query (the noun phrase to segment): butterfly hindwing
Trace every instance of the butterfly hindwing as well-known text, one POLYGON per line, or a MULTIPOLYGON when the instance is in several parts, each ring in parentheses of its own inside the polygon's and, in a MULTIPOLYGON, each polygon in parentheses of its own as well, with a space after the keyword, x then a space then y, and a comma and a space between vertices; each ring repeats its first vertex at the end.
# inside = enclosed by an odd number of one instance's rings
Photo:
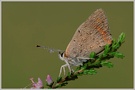
POLYGON ((70 42, 67 47, 65 52, 65 56, 73 58, 76 57, 88 57, 91 52, 99 53, 100 52, 103 50, 105 45, 107 44, 111 44, 112 40, 112 39, 109 29, 107 19, 103 10, 101 9, 96 10, 84 23, 82 23, 76 31, 70 42))

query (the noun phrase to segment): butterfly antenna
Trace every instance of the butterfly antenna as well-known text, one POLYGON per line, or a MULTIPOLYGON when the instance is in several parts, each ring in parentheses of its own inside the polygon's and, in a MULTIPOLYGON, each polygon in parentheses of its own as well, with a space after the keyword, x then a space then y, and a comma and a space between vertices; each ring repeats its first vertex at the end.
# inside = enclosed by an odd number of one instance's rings
POLYGON ((49 51, 50 53, 59 52, 63 52, 65 50, 56 49, 44 46, 37 45, 36 47, 45 49, 49 51))

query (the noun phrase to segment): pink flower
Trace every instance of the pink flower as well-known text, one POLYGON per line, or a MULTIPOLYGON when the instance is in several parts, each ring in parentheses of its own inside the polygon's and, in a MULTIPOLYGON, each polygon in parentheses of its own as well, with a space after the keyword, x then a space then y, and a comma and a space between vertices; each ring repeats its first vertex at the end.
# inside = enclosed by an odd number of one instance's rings
POLYGON ((38 77, 38 82, 37 83, 33 81, 35 80, 32 78, 30 78, 30 79, 32 83, 32 88, 30 89, 39 89, 43 88, 43 84, 41 79, 39 78, 38 77))
POLYGON ((53 81, 50 75, 47 75, 46 81, 48 85, 54 84, 53 83, 53 81))

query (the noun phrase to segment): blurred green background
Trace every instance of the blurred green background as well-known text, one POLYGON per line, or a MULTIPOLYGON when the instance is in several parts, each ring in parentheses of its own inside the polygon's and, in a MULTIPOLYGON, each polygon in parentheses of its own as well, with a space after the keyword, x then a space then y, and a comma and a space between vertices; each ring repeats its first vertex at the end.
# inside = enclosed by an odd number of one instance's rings
POLYGON ((47 75, 50 74, 55 81, 59 73, 60 66, 66 63, 59 60, 57 52, 51 54, 45 50, 40 48, 36 48, 37 44, 41 45, 45 45, 51 47, 60 49, 65 50, 74 33, 81 23, 82 23, 97 9, 102 8, 105 12, 108 19, 109 25, 113 38, 117 39, 121 32, 124 32, 126 35, 126 39, 124 43, 118 51, 121 52, 126 56, 122 59, 114 58, 110 60, 114 63, 114 67, 110 69, 106 67, 101 68, 97 70, 97 75, 81 76, 76 81, 70 81, 68 85, 62 88, 133 88, 133 2, 2 2, 2 88, 22 88, 31 83, 29 78, 33 77, 36 82, 39 76, 43 81, 45 87, 45 80, 47 75))

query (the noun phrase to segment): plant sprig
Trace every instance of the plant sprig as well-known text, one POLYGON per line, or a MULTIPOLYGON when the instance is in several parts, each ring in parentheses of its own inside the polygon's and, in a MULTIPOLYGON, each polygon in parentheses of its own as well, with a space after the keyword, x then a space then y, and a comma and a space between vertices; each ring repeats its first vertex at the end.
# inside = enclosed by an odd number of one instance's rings
POLYGON ((68 81, 78 79, 78 76, 85 75, 93 75, 97 73, 97 70, 96 72, 95 68, 99 68, 105 66, 109 67, 107 68, 112 68, 113 66, 113 64, 109 61, 108 60, 115 57, 120 58, 124 58, 124 55, 121 53, 116 51, 120 48, 120 47, 124 41, 125 39, 125 34, 123 33, 122 32, 119 36, 118 40, 116 41, 114 38, 111 45, 106 44, 108 45, 106 45, 104 50, 101 54, 97 55, 96 55, 93 51, 90 55, 91 60, 88 60, 86 63, 85 61, 81 67, 81 65, 76 68, 75 72, 70 73, 72 74, 68 73, 68 75, 66 77, 62 78, 63 77, 58 77, 56 82, 52 85, 52 88, 59 88, 64 86, 68 84, 68 81))
MULTIPOLYGON (((55 81, 53 81, 50 75, 47 75, 46 82, 47 82, 46 85, 48 88, 59 88, 67 85, 68 83, 68 81, 74 80, 78 79, 78 76, 85 75, 93 75, 97 74, 97 70, 96 72, 95 68, 100 68, 104 66, 109 67, 107 68, 111 68, 113 67, 113 63, 112 63, 108 60, 115 57, 124 59, 122 58, 124 58, 124 55, 121 53, 117 51, 124 42, 125 38, 125 34, 123 33, 122 32, 119 36, 118 40, 113 39, 112 42, 112 44, 110 45, 107 44, 104 49, 100 54, 95 54, 95 52, 91 52, 89 58, 90 56, 90 60, 88 60, 81 65, 76 68, 74 72, 66 74, 68 75, 64 77, 57 77, 57 80, 55 81)), ((40 78, 38 78, 38 82, 36 84, 33 80, 32 78, 31 80, 33 84, 33 87, 31 88, 43 88, 43 86, 42 82, 40 78)))

